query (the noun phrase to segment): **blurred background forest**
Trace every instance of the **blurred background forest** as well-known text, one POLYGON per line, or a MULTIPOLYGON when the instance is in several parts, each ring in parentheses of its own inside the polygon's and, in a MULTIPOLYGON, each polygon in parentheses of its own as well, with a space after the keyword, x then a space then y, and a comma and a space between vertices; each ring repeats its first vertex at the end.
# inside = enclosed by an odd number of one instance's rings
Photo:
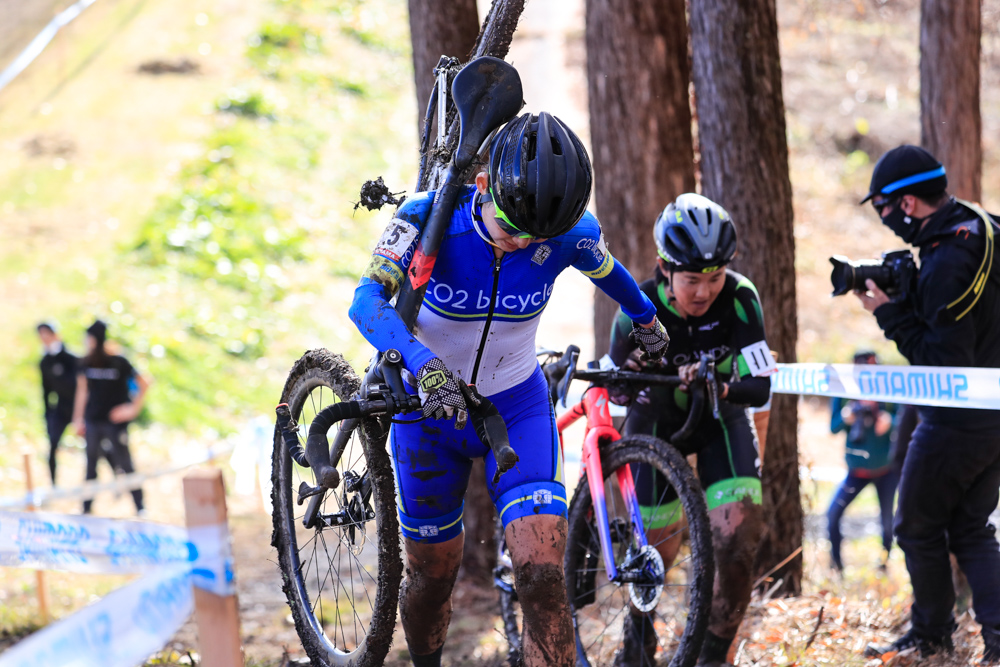
MULTIPOLYGON (((43 455, 45 448, 35 324, 55 319, 71 351, 82 353, 83 330, 96 317, 103 317, 131 360, 156 379, 133 445, 139 471, 180 457, 232 433, 254 415, 270 413, 289 366, 306 348, 322 346, 344 353, 356 368, 363 367, 370 350, 345 316, 354 286, 389 212, 371 213, 354 207, 362 181, 382 175, 393 192, 412 190, 417 166, 416 108, 406 2, 402 0, 99 0, 59 34, 31 66, 0 92, 0 364, 0 484, 11 494, 23 484, 19 454, 25 446, 43 455)), ((799 361, 847 362, 855 348, 876 348, 888 362, 904 361, 853 298, 830 299, 829 254, 866 258, 900 245, 867 207, 857 207, 879 154, 901 142, 920 143, 919 0, 780 0, 777 4, 793 200, 799 361)), ((586 142, 590 134, 583 0, 529 1, 508 57, 524 80, 526 110, 550 110, 572 125, 586 142)), ((1000 211, 1000 0, 983 0, 982 38, 983 206, 1000 211)), ((539 333, 539 344, 559 348, 575 342, 593 354, 593 289, 587 280, 571 271, 560 280, 539 333)), ((0 0, 0 70, 70 0, 0 0)), ((826 405, 812 398, 799 411, 799 448, 803 463, 842 466, 842 443, 828 434, 826 405)), ((82 453, 66 461, 65 479, 82 478, 82 453)), ((906 596, 903 586, 878 593, 897 607, 906 596)), ((266 541, 254 524, 261 560, 268 567, 266 541)), ((171 519, 171 509, 153 507, 153 518, 171 519)), ((67 594, 67 610, 86 600, 67 594)), ((813 512, 827 501, 813 498, 813 512)))

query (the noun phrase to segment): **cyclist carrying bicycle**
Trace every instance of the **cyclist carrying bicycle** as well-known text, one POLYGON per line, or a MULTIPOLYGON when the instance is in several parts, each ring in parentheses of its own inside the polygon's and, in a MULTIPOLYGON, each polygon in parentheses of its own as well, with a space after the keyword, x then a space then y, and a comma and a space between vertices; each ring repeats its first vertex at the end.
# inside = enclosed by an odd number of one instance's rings
POLYGON ((460 377, 494 402, 505 422, 520 464, 488 487, 504 526, 525 621, 524 660, 526 665, 573 665, 573 636, 562 567, 567 529, 562 459, 546 383, 535 357, 535 331, 558 274, 573 265, 619 303, 640 346, 655 358, 664 352, 668 339, 655 315, 656 309, 628 272, 608 251, 597 219, 586 210, 593 180, 589 158, 578 137, 555 116, 524 114, 502 127, 490 144, 488 166, 460 196, 438 253, 414 332, 408 331, 389 302, 406 278, 435 193, 418 193, 402 204, 377 245, 356 291, 349 314, 363 335, 379 350, 397 349, 422 400, 424 420, 393 424, 390 437, 398 494, 398 507, 407 553, 407 572, 400 598, 401 619, 414 665, 439 665, 452 609, 451 594, 460 564, 464 540, 462 524, 463 503, 473 459, 485 457, 487 481, 498 467, 490 450, 470 427, 462 428, 451 418, 466 407, 456 379, 460 377))
MULTIPOLYGON (((669 353, 653 371, 693 379, 701 356, 708 353, 716 363, 719 415, 706 411, 690 440, 680 445, 684 454, 698 452, 698 473, 707 498, 717 568, 709 627, 698 664, 704 667, 723 665, 750 598, 753 565, 763 527, 757 434, 745 407, 765 405, 770 393, 769 375, 776 368, 765 339, 761 306, 755 286, 745 277, 726 268, 736 252, 736 229, 726 210, 703 196, 684 193, 666 207, 655 223, 654 236, 659 256, 656 276, 639 286, 656 305, 658 318, 665 325, 671 341, 669 353)), ((623 433, 668 437, 684 423, 690 396, 685 385, 677 389, 647 388, 636 397, 612 394, 613 403, 631 403, 623 433)), ((651 619, 633 610, 626 625, 624 646, 618 657, 618 664, 651 664, 657 645, 651 619)), ((638 349, 629 338, 628 320, 620 313, 612 328, 610 355, 617 365, 639 371, 638 349)), ((665 480, 652 469, 642 465, 635 471, 636 489, 641 505, 664 504, 665 480)), ((674 561, 681 537, 674 524, 667 526, 648 526, 650 544, 657 544, 666 565, 674 561)), ((677 516, 672 511, 659 516, 677 516)))

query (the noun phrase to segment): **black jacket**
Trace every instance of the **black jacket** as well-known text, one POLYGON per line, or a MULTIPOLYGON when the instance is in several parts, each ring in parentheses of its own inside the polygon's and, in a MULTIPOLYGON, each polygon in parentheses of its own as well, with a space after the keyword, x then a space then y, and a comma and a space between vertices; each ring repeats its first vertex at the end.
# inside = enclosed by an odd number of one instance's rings
MULTIPOLYGON (((984 260, 986 246, 985 223, 974 211, 953 199, 934 214, 913 242, 919 248, 920 268, 916 286, 907 299, 882 305, 875 310, 875 316, 886 337, 896 342, 901 352, 913 365, 1000 368, 1000 253, 994 253, 988 279, 975 306, 962 316, 963 307, 947 307, 968 291, 984 260)), ((1000 411, 920 407, 922 420, 968 431, 985 431, 1000 429, 1000 411)), ((994 217, 993 226, 994 235, 1000 238, 1000 230, 994 217)))
POLYGON ((77 382, 77 357, 66 350, 64 346, 57 354, 46 353, 40 363, 43 393, 43 402, 46 417, 56 416, 71 420, 73 413, 77 382))

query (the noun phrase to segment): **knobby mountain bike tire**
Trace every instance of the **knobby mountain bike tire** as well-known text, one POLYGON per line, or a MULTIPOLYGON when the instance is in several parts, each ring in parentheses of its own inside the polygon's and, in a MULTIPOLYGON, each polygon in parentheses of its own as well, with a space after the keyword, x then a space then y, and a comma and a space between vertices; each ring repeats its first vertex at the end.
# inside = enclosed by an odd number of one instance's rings
MULTIPOLYGON (((601 450, 602 469, 605 476, 605 501, 612 530, 612 554, 620 571, 625 566, 627 554, 634 558, 638 552, 628 513, 614 479, 616 470, 629 464, 636 475, 637 463, 651 466, 662 474, 676 493, 679 504, 666 503, 665 490, 658 489, 652 507, 644 517, 645 531, 649 545, 655 547, 669 539, 687 538, 671 563, 660 560, 662 590, 648 585, 611 583, 608 579, 596 527, 590 489, 585 474, 579 483, 569 508, 569 524, 565 570, 577 643, 578 665, 611 665, 622 648, 626 619, 639 604, 651 607, 644 612, 655 630, 657 654, 652 663, 643 654, 635 664, 668 664, 672 667, 689 667, 696 663, 708 625, 715 569, 710 530, 704 493, 686 460, 675 448, 653 436, 635 435, 627 437, 601 450), (683 521, 678 522, 677 506, 683 508, 683 521)), ((646 551, 645 566, 654 567, 656 556, 646 551)))
MULTIPOLYGON (((294 463, 276 427, 272 462, 273 544, 277 551, 283 586, 299 638, 314 667, 375 667, 383 663, 392 641, 402 570, 392 471, 385 443, 385 428, 376 418, 368 418, 360 423, 342 453, 332 464, 340 471, 340 485, 324 494, 320 514, 348 516, 345 524, 306 529, 301 522, 309 502, 296 504, 299 483, 316 484, 311 470, 294 463), (372 483, 367 505, 360 491, 348 492, 348 480, 363 478, 366 472, 372 483)), ((308 352, 293 365, 281 396, 299 427, 298 440, 304 447, 310 420, 331 402, 348 400, 358 391, 360 380, 342 356, 320 348, 308 352)), ((336 426, 330 431, 332 441, 336 426)))
POLYGON ((510 667, 521 667, 521 647, 520 620, 512 561, 506 543, 505 533, 502 521, 497 516, 495 530, 495 543, 497 547, 497 560, 494 572, 494 584, 499 594, 500 613, 504 628, 504 633, 508 642, 508 663, 510 667))

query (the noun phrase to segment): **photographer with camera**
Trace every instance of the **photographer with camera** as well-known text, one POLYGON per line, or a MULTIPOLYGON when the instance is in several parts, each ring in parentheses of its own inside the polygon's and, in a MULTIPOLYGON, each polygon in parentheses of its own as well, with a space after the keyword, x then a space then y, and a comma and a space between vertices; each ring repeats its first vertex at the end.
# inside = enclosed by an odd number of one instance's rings
MULTIPOLYGON (((887 152, 875 165, 868 195, 883 224, 919 250, 920 267, 907 279, 888 258, 881 271, 893 275, 895 283, 853 268, 865 281, 851 285, 865 309, 874 314, 886 337, 896 342, 899 351, 914 365, 1000 368, 1000 260, 993 251, 997 222, 977 205, 949 196, 944 166, 924 149, 905 144, 887 152)), ((1000 482, 1000 411, 920 406, 921 423, 914 432, 902 470, 894 531, 904 553, 914 592, 910 630, 886 649, 869 648, 868 655, 917 647, 924 656, 952 648, 954 592, 948 550, 955 555, 972 588, 976 620, 981 623, 985 649, 981 665, 1000 664, 1000 548, 987 517, 997 507, 1000 482)))
MULTIPOLYGON (((873 401, 846 400, 835 396, 831 403, 831 433, 847 431, 846 458, 848 473, 835 494, 827 513, 832 567, 839 572, 843 571, 841 552, 842 537, 840 527, 842 517, 846 509, 869 484, 874 484, 878 496, 882 524, 883 554, 879 567, 884 571, 892 544, 893 505, 898 478, 890 453, 893 422, 897 406, 873 401)), ((857 351, 854 356, 854 364, 878 364, 878 358, 873 351, 857 351)))

